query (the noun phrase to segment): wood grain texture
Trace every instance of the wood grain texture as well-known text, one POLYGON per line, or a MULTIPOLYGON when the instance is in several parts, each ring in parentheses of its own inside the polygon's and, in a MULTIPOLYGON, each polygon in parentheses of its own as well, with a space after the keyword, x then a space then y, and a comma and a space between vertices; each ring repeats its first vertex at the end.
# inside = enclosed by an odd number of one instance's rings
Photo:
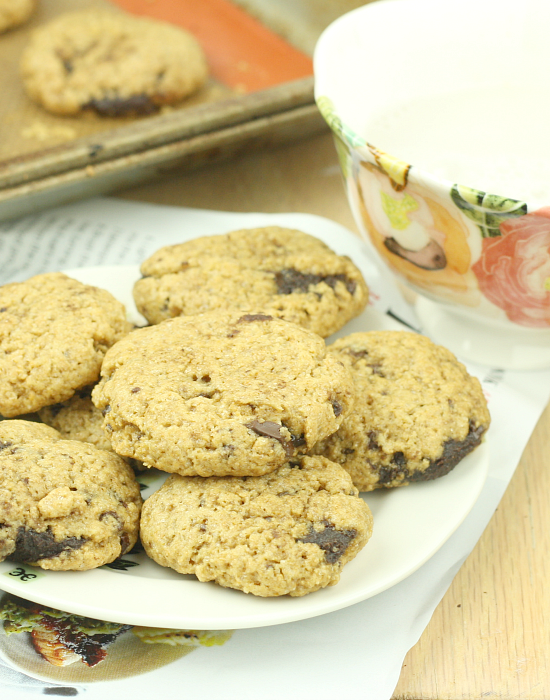
MULTIPOLYGON (((406 657, 393 700, 476 700, 480 698, 542 700, 550 698, 550 520, 549 496, 550 490, 550 411, 549 407, 541 418, 502 501, 478 544, 459 572, 434 614, 419 642, 406 657)), ((175 172, 168 178, 120 192, 120 197, 142 201, 229 211, 304 212, 325 216, 357 232, 345 195, 332 138, 327 134, 289 146, 242 155, 230 161, 199 169, 191 173, 175 172)))
POLYGON ((550 636, 548 619, 550 611, 550 511, 549 507, 550 473, 548 458, 550 443, 550 407, 546 408, 530 440, 500 505, 476 547, 459 572, 417 645, 407 655, 400 680, 394 694, 395 700, 424 699, 453 700, 479 698, 546 700, 550 695, 550 636))

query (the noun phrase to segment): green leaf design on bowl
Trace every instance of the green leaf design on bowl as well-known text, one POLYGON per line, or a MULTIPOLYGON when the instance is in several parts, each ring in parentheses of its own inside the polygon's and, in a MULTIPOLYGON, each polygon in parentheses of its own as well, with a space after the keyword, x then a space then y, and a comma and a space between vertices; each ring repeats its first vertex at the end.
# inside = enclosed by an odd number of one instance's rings
POLYGON ((478 226, 483 238, 501 236, 500 224, 509 219, 525 215, 527 211, 527 206, 525 202, 487 193, 482 191, 454 184, 451 189, 450 196, 456 206, 478 226))
POLYGON ((331 99, 325 96, 318 96, 316 100, 317 105, 323 117, 334 133, 352 146, 366 146, 366 141, 343 123, 336 111, 333 103, 331 99))

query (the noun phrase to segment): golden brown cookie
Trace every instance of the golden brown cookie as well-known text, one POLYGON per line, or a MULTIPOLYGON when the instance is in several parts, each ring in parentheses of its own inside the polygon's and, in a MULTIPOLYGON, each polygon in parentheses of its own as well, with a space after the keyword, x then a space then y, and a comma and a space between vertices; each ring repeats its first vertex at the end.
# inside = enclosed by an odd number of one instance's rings
POLYGON ((107 291, 81 283, 61 273, 47 273, 30 278, 26 282, 6 284, 0 288, 0 414, 7 418, 34 412, 46 406, 64 401, 71 397, 77 389, 97 381, 104 355, 108 348, 129 332, 131 326, 126 319, 124 306, 107 291))
POLYGON ((338 429, 353 400, 353 384, 349 371, 337 357, 327 355, 324 341, 319 336, 296 325, 264 314, 242 314, 237 311, 225 311, 171 319, 160 324, 136 330, 119 342, 106 354, 101 371, 102 379, 92 392, 92 399, 105 416, 104 426, 117 453, 165 471, 188 475, 256 475, 272 471, 296 454, 304 453, 318 441, 338 429))
MULTIPOLYGON (((57 430, 64 439, 77 440, 91 443, 99 449, 113 451, 110 440, 103 428, 103 416, 100 410, 96 408, 91 399, 91 392, 93 387, 90 386, 76 392, 74 396, 66 401, 38 410, 38 415, 41 421, 57 430)), ((140 462, 127 458, 123 458, 136 470, 140 471, 144 469, 140 462)))
POLYGON ((35 10, 37 4, 36 0, 0 0, 0 33, 20 25, 26 22, 35 10))
POLYGON ((119 456, 82 442, 63 440, 57 431, 43 424, 19 420, 0 421, 0 560, 7 558, 52 570, 87 570, 109 563, 131 548, 137 540, 141 502, 140 490, 130 467, 119 456))
POLYGON ((349 476, 341 467, 321 457, 302 457, 265 476, 213 478, 171 476, 162 487, 145 501, 141 523, 141 538, 148 555, 158 563, 185 574, 195 574, 200 581, 214 581, 220 585, 264 597, 285 595, 300 596, 337 583, 344 565, 356 556, 372 535, 372 515, 366 503, 358 496, 349 476))
POLYGON ((77 440, 90 443, 103 450, 112 450, 111 444, 103 428, 103 415, 94 405, 91 399, 91 393, 92 387, 87 387, 76 392, 74 396, 66 401, 38 410, 38 415, 43 422, 58 431, 64 439, 77 440))
POLYGON ((300 231, 275 226, 240 230, 221 235, 201 237, 181 244, 161 248, 141 265, 143 277, 134 287, 134 297, 138 310, 153 324, 172 317, 232 308, 253 312, 259 311, 296 323, 326 338, 364 310, 368 300, 368 290, 361 273, 348 257, 338 255, 320 240, 300 231))
POLYGON ((340 464, 351 474, 354 483, 362 492, 382 487, 396 487, 413 482, 433 479, 447 474, 458 462, 479 445, 490 423, 490 417, 480 383, 466 369, 449 350, 435 344, 426 337, 405 331, 373 331, 353 334, 338 340, 328 348, 328 353, 344 362, 353 374, 357 398, 353 409, 336 432, 315 447, 314 453, 323 455, 340 464))
POLYGON ((21 60, 21 72, 25 88, 31 98, 53 113, 65 115, 75 115, 90 110, 106 116, 117 116, 152 113, 163 105, 177 103, 194 92, 205 83, 208 73, 207 63, 200 44, 191 34, 176 26, 153 19, 100 9, 91 9, 64 14, 35 30, 21 60))

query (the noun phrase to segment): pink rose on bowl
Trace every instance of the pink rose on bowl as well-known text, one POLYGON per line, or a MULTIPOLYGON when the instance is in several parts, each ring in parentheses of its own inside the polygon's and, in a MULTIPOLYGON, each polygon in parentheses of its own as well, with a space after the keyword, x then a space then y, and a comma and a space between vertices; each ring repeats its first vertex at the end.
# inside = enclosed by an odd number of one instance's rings
POLYGON ((481 291, 492 303, 503 309, 510 320, 521 325, 538 328, 550 326, 550 207, 544 207, 534 212, 507 220, 498 226, 502 235, 483 239, 481 256, 472 268, 478 280, 481 291))

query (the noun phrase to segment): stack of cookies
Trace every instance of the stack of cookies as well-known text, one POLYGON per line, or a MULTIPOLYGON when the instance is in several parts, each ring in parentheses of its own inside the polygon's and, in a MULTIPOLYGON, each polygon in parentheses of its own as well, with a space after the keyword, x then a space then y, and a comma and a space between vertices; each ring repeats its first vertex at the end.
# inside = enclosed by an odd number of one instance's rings
POLYGON ((1 460, 11 465, 11 482, 0 483, 0 521, 5 535, 0 553, 49 568, 89 568, 76 554, 101 547, 99 529, 112 521, 125 533, 119 554, 136 540, 137 524, 130 538, 121 510, 105 505, 103 491, 96 498, 90 481, 85 495, 75 471, 36 456, 54 448, 85 470, 93 457, 81 458, 79 450, 118 467, 118 476, 110 476, 113 497, 129 514, 129 502, 139 509, 139 496, 131 500, 126 491, 132 481, 128 459, 171 474, 161 488, 144 502, 139 530, 146 553, 162 566, 260 596, 303 595, 338 582, 343 566, 355 557, 372 535, 372 514, 358 491, 399 486, 444 475, 478 445, 491 420, 479 384, 448 351, 408 331, 355 333, 327 347, 324 340, 365 308, 369 293, 358 267, 314 237, 295 230, 270 227, 211 236, 160 249, 141 265, 143 276, 134 287, 135 304, 151 325, 131 331, 123 322, 101 321, 97 309, 88 315, 91 328, 76 327, 81 347, 99 349, 100 358, 93 371, 53 391, 84 364, 84 350, 76 351, 49 323, 56 323, 58 306, 81 308, 85 293, 73 290, 70 302, 57 293, 42 321, 31 307, 35 289, 44 298, 44 284, 80 285, 62 275, 44 275, 0 290, 0 413, 9 418, 36 410, 47 426, 19 420, 0 422, 1 460), (17 457, 24 449, 33 456, 45 487, 40 490, 25 482, 17 457), (16 481, 31 519, 12 517, 9 493, 16 481), (31 556, 16 541, 38 541, 31 556), (16 330, 27 315, 34 332, 16 330), (102 343, 97 336, 97 325, 105 329, 102 343), (119 330, 108 334, 109 323, 119 330))
MULTIPOLYGON (((68 570, 86 570, 111 562, 133 546, 138 536, 141 496, 132 469, 121 457, 83 442, 68 440, 50 426, 16 418, 0 422, 0 560, 9 556, 47 569, 68 570)), ((9 284, 0 288, 0 414, 7 418, 15 418, 70 399, 80 387, 96 382, 106 351, 131 330, 122 305, 108 292, 83 284, 60 273, 35 276, 26 282, 9 284)))

